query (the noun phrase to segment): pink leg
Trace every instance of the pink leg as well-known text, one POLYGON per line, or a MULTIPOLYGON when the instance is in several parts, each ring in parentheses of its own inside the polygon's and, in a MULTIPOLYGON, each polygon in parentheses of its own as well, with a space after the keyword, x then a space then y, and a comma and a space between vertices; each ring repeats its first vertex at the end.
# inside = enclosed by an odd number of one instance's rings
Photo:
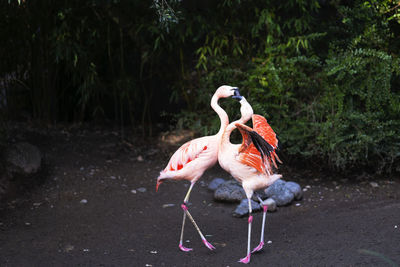
MULTIPOLYGON (((181 206, 184 211, 185 215, 187 215, 192 222, 199 234, 203 242, 208 249, 212 250, 216 249, 215 248, 212 244, 208 242, 202 233, 198 226, 189 212, 187 206, 184 204, 181 205, 181 206)), ((189 250, 191 250, 190 248, 189 250)))
POLYGON ((186 214, 185 210, 187 210, 186 203, 188 202, 191 191, 195 183, 191 183, 191 184, 187 193, 184 199, 184 204, 181 205, 182 208, 184 212, 183 213, 183 218, 181 232, 179 244, 179 247, 181 251, 188 252, 194 249, 190 248, 187 248, 183 246, 183 237, 185 224, 186 218, 186 214))
POLYGON ((264 231, 266 215, 268 207, 267 205, 263 205, 263 219, 261 233, 261 239, 259 245, 257 247, 253 249, 252 253, 259 251, 263 248, 264 244, 264 231))
MULTIPOLYGON (((183 217, 183 221, 182 225, 181 234, 180 238, 179 247, 181 251, 188 252, 194 249, 191 248, 188 248, 184 247, 182 243, 183 237, 184 228, 185 224, 186 216, 186 212, 184 212, 183 217)), ((182 206, 184 205, 183 203, 182 206)))
POLYGON ((253 217, 251 214, 252 214, 251 202, 250 198, 248 198, 249 208, 248 229, 248 240, 247 249, 247 253, 246 257, 243 258, 238 261, 246 264, 250 262, 251 253, 250 252, 251 231, 251 228, 253 217))

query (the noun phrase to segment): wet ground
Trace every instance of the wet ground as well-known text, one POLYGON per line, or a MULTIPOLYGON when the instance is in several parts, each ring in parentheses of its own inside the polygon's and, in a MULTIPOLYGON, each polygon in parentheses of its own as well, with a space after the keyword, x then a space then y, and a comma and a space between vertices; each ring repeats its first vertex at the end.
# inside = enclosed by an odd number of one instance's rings
MULTIPOLYGON (((72 129, 65 130, 55 129, 46 131, 28 130, 23 134, 14 136, 16 140, 30 141, 44 151, 45 171, 41 174, 45 179, 41 184, 1 204, 0 217, 0 266, 242 266, 237 261, 246 254, 247 228, 247 218, 234 218, 231 213, 237 205, 214 202, 212 192, 207 190, 207 184, 215 177, 230 178, 217 166, 208 171, 195 187, 191 197, 190 211, 208 240, 217 248, 210 252, 203 244, 195 229, 188 220, 184 237, 185 246, 194 248, 186 254, 178 249, 182 212, 180 206, 189 185, 185 182, 162 183, 159 192, 155 193, 155 179, 168 160, 169 152, 141 141, 129 143, 121 142, 119 134, 113 131, 72 129)), ((363 174, 347 177, 312 171, 299 171, 284 165, 280 168, 285 180, 298 182, 305 190, 303 199, 267 215, 264 250, 253 255, 250 264, 254 266, 400 266, 400 178, 390 175, 377 177, 363 174)), ((255 213, 253 224, 252 247, 259 243, 262 213, 255 213)))

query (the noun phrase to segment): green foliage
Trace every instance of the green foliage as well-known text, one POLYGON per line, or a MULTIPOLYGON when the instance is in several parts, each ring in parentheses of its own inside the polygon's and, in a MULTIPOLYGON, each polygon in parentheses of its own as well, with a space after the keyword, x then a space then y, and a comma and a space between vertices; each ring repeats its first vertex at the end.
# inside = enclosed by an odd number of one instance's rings
MULTIPOLYGON (((266 0, 183 1, 177 0, 128 1, 124 0, 104 1, 62 1, 46 0, 41 2, 25 1, 5 1, 0 4, 0 42, 3 48, 1 52, 0 77, 7 77, 7 86, 0 93, 6 96, 9 116, 26 109, 37 120, 53 123, 58 121, 113 120, 122 128, 129 123, 142 136, 152 135, 155 123, 167 120, 176 127, 195 129, 200 135, 216 133, 219 127, 219 119, 209 106, 211 97, 217 87, 223 84, 238 86, 258 114, 264 115, 279 135, 283 145, 283 154, 302 159, 317 159, 336 169, 344 169, 361 166, 378 171, 400 170, 400 38, 400 7, 397 0, 357 0, 353 1, 297 0, 278 1, 266 0)), ((238 102, 223 99, 221 103, 233 121, 240 116, 238 102)))
MULTIPOLYGON (((284 146, 284 153, 298 157, 323 159, 330 167, 341 170, 360 166, 369 167, 377 171, 390 171, 400 166, 400 127, 399 54, 400 46, 395 37, 399 30, 399 22, 394 20, 398 13, 398 5, 393 1, 357 1, 352 5, 341 4, 338 0, 320 8, 318 2, 289 1, 281 5, 266 1, 261 6, 243 7, 240 2, 229 1, 232 11, 236 16, 241 17, 238 12, 253 13, 252 19, 246 24, 251 31, 250 37, 246 31, 235 30, 235 22, 226 18, 226 24, 232 25, 232 31, 221 33, 226 28, 217 28, 206 36, 204 43, 197 51, 198 59, 197 67, 205 71, 204 78, 200 80, 201 86, 210 87, 221 82, 238 86, 252 105, 256 113, 264 115, 277 132, 284 146), (323 14, 331 19, 327 21, 312 12, 323 14), (341 20, 341 25, 337 25, 337 19, 341 20)), ((209 133, 216 131, 217 121, 202 120, 203 130, 209 133)), ((238 116, 238 107, 230 104, 227 109, 232 120, 238 116)), ((211 111, 195 117, 216 117, 211 111)), ((204 107, 208 104, 202 101, 204 107)))

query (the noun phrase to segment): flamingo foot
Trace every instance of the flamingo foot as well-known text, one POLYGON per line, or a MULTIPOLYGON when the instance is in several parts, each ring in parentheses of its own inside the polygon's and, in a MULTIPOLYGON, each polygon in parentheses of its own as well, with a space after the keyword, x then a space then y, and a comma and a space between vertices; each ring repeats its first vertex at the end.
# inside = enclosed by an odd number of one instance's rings
POLYGON ((264 244, 264 243, 262 240, 259 245, 253 249, 251 253, 257 252, 261 250, 263 248, 264 244))
POLYGON ((250 262, 250 258, 251 254, 249 254, 244 258, 240 259, 239 262, 246 264, 248 264, 250 262))
POLYGON ((182 243, 180 243, 179 246, 180 250, 186 252, 192 251, 194 249, 190 248, 187 248, 182 245, 182 243))
POLYGON ((202 240, 206 247, 210 249, 210 250, 214 250, 216 248, 214 246, 205 239, 202 239, 202 240))

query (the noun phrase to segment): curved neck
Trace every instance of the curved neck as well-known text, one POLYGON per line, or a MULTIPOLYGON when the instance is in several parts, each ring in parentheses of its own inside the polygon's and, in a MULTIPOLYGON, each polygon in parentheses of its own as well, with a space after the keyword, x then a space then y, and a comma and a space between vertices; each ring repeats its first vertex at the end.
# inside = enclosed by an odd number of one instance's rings
POLYGON ((241 112, 241 118, 231 123, 226 127, 222 137, 222 143, 226 144, 230 143, 230 136, 232 132, 236 128, 235 124, 237 123, 244 124, 248 121, 249 121, 253 114, 253 110, 251 106, 244 97, 243 97, 241 101, 240 100, 241 106, 240 110, 241 112))
POLYGON ((221 123, 219 133, 218 131, 217 135, 222 135, 229 122, 229 119, 227 114, 224 109, 223 109, 219 106, 218 101, 220 97, 216 94, 214 94, 211 100, 211 106, 216 113, 218 114, 221 123))
POLYGON ((230 140, 230 136, 233 130, 236 129, 235 123, 242 123, 242 120, 240 119, 229 124, 226 128, 222 136, 221 143, 222 144, 231 144, 230 140))

